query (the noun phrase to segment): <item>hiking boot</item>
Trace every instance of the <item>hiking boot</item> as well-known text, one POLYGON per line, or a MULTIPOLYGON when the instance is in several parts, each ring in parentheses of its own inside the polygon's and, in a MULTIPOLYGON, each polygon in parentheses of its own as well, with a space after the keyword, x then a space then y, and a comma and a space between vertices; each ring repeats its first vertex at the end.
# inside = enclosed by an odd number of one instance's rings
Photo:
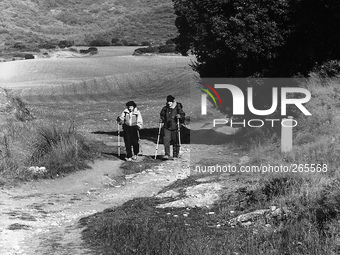
POLYGON ((173 156, 174 158, 178 158, 180 150, 180 147, 177 145, 178 146, 174 145, 173 150, 173 156))
POLYGON ((132 158, 132 160, 137 160, 137 155, 133 155, 132 158))
POLYGON ((132 158, 125 158, 126 161, 132 161, 132 158))
POLYGON ((172 160, 173 158, 172 157, 168 155, 164 155, 163 158, 165 160, 172 160))

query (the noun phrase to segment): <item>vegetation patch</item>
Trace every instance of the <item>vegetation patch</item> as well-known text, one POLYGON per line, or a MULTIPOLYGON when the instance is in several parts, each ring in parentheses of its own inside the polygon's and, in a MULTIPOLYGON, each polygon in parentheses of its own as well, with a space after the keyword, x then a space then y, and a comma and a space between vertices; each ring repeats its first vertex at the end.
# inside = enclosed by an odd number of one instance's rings
POLYGON ((10 230, 20 230, 24 229, 22 230, 27 230, 31 228, 32 227, 27 225, 16 223, 12 224, 7 228, 10 230))
POLYGON ((3 48, 22 49, 34 47, 49 49, 55 48, 57 45, 61 48, 68 47, 72 45, 99 46, 120 45, 139 44, 146 40, 159 43, 176 35, 176 28, 174 24, 175 17, 171 1, 163 0, 156 0, 143 2, 135 1, 119 1, 109 2, 101 0, 94 3, 86 0, 81 2, 73 0, 60 2, 61 1, 47 2, 42 0, 34 1, 33 0, 21 1, 17 4, 13 6, 10 0, 4 0, 0 4, 2 10, 3 26, 0 30, 0 39, 6 44, 0 46, 0 50, 3 48))
POLYGON ((32 145, 32 154, 30 164, 33 165, 45 166, 49 171, 45 174, 51 177, 77 170, 86 168, 87 166, 85 162, 93 157, 92 156, 90 148, 85 141, 84 138, 77 133, 73 124, 69 126, 42 126, 38 128, 37 133, 32 145))
POLYGON ((3 131, 0 138, 0 175, 2 180, 2 184, 9 184, 20 180, 25 181, 38 178, 56 177, 77 170, 84 169, 88 167, 87 163, 94 157, 94 154, 83 137, 78 133, 73 125, 67 127, 63 126, 59 126, 52 124, 43 124, 38 121, 24 122, 9 121, 2 124, 3 131))
POLYGON ((133 55, 150 54, 160 54, 169 53, 178 54, 175 44, 170 43, 172 44, 168 44, 157 46, 150 46, 141 48, 137 48, 134 52, 133 55))
MULTIPOLYGON (((338 237, 338 221, 337 190, 334 194, 334 189, 340 181, 335 180, 325 186, 319 186, 322 196, 316 198, 314 192, 308 193, 306 189, 312 190, 315 184, 312 180, 304 179, 297 181, 292 178, 274 176, 268 180, 264 180, 254 186, 243 187, 232 193, 227 194, 211 208, 173 208, 159 209, 157 205, 173 201, 173 198, 140 198, 129 201, 119 207, 106 210, 100 213, 82 219, 81 223, 87 227, 82 236, 91 249, 104 253, 113 252, 119 254, 244 254, 317 254, 326 252, 335 254, 339 250, 338 237), (274 204, 278 208, 288 208, 293 212, 284 218, 273 218, 256 222, 256 217, 247 227, 230 223, 233 219, 245 213, 268 208, 274 204), (286 198, 285 202, 278 203, 278 200, 286 198), (301 193, 306 195, 298 197, 301 193), (325 201, 326 205, 320 201, 325 201)), ((184 181, 176 188, 187 186, 184 181)))

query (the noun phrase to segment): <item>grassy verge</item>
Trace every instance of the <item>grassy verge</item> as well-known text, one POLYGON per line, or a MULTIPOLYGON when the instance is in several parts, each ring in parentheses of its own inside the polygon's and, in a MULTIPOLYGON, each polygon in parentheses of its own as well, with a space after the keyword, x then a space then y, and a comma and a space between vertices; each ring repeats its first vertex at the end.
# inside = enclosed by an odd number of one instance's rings
POLYGON ((18 181, 25 181, 38 178, 56 177, 77 170, 87 168, 87 162, 92 159, 94 154, 90 149, 83 137, 79 135, 73 124, 60 125, 51 123, 48 124, 37 121, 25 122, 9 121, 2 125, 2 135, 0 139, 1 158, 0 161, 0 182, 2 185, 7 184, 12 184, 18 181))
MULTIPOLYGON (((232 197, 222 200, 212 208, 187 208, 155 209, 156 204, 169 202, 165 199, 143 198, 131 200, 120 207, 112 209, 108 209, 101 213, 82 219, 81 223, 88 227, 82 234, 87 244, 99 254, 213 254, 337 254, 339 248, 337 243, 338 233, 338 223, 332 219, 327 222, 328 229, 327 233, 321 231, 312 209, 316 209, 320 204, 316 204, 309 210, 301 211, 281 224, 268 226, 234 227, 228 226, 227 222, 232 218, 238 215, 241 211, 231 211, 232 207, 241 194, 245 195, 244 191, 239 190, 238 197, 232 197)), ((263 190, 253 190, 258 195, 247 195, 249 206, 248 210, 256 208, 260 200, 264 201, 265 194, 263 190)), ((270 204, 270 200, 265 202, 270 204)))
MULTIPOLYGON (((106 210, 81 220, 82 225, 87 227, 83 233, 83 237, 89 247, 100 254, 250 254, 338 254, 340 247, 338 242, 339 234, 339 224, 335 215, 338 210, 338 182, 331 182, 314 189, 314 194, 302 193, 317 183, 300 178, 285 178, 277 177, 270 180, 263 180, 255 185, 237 189, 235 193, 224 194, 219 202, 209 208, 174 208, 160 209, 155 206, 171 201, 171 198, 140 198, 131 200, 119 207, 106 210), (263 221, 248 227, 232 226, 227 222, 238 215, 260 209, 267 208, 271 205, 279 205, 279 199, 281 206, 286 205, 292 210, 291 216, 284 219, 274 219, 270 224, 263 221), (281 199, 285 199, 284 204, 281 199)), ((188 182, 181 181, 174 186, 178 188, 185 187, 188 182)), ((189 183, 193 184, 194 180, 189 183)))
MULTIPOLYGON (((294 129, 294 150, 290 153, 281 153, 279 136, 266 133, 260 129, 253 133, 243 133, 245 138, 238 149, 249 155, 247 165, 270 164, 274 165, 307 164, 315 164, 328 171, 307 171, 297 168, 297 173, 280 173, 237 175, 227 177, 243 181, 243 185, 231 191, 227 188, 221 192, 219 201, 209 208, 169 208, 165 209, 155 208, 159 204, 169 202, 170 198, 141 198, 132 200, 117 208, 109 209, 81 220, 82 224, 87 227, 82 236, 89 247, 102 254, 288 254, 339 254, 340 248, 339 221, 340 206, 339 149, 340 133, 339 129, 340 115, 340 91, 337 84, 331 81, 321 82, 311 79, 305 85, 312 94, 312 99, 306 106, 312 113, 313 117, 297 117, 298 127, 294 129), (237 216, 261 209, 266 209, 271 207, 286 208, 290 212, 286 217, 257 220, 247 227, 239 225, 231 225, 230 221, 237 216)), ((195 185, 195 179, 192 175, 186 180, 181 180, 164 190, 175 189, 179 190, 195 185)))

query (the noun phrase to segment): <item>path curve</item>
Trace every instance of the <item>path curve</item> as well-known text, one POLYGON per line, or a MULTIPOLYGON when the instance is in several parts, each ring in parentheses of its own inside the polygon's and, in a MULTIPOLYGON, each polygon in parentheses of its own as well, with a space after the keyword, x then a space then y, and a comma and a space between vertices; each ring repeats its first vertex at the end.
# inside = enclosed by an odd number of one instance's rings
POLYGON ((135 197, 146 197, 155 195, 164 187, 179 179, 185 179, 189 174, 189 146, 183 146, 181 159, 173 161, 164 161, 160 165, 137 174, 123 176, 119 168, 122 161, 103 160, 94 162, 91 169, 74 173, 66 177, 52 180, 44 180, 28 183, 16 188, 0 190, 0 254, 5 255, 23 254, 28 255, 54 254, 63 255, 93 254, 85 249, 81 239, 81 229, 78 224, 80 218, 99 212, 107 208, 117 206, 135 197))

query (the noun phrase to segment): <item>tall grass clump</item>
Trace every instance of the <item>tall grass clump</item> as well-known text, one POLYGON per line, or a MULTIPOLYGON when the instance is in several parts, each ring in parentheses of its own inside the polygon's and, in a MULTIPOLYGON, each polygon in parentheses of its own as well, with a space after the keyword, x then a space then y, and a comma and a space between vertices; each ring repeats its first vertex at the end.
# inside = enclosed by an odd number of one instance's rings
POLYGON ((36 125, 35 121, 29 122, 20 122, 16 120, 11 119, 7 119, 0 125, 1 129, 0 134, 0 185, 11 185, 21 181, 26 181, 36 177, 32 172, 28 170, 31 165, 29 163, 31 155, 30 151, 32 140, 36 133, 36 125))
POLYGON ((69 124, 69 126, 55 125, 47 125, 41 126, 37 129, 37 133, 32 145, 32 154, 30 160, 30 165, 37 165, 46 167, 49 170, 47 175, 53 176, 84 168, 86 167, 85 162, 92 159, 92 156, 90 148, 86 143, 83 137, 78 134, 73 124, 69 124))
POLYGON ((312 114, 312 116, 300 116, 297 120, 299 124, 294 131, 294 136, 293 141, 294 145, 292 155, 289 159, 290 162, 323 164, 327 167, 327 173, 331 176, 339 174, 340 158, 340 131, 339 127, 340 123, 340 105, 339 101, 340 97, 340 90, 337 79, 320 79, 312 78, 307 81, 305 85, 312 95, 312 99, 307 103, 306 107, 312 114))

